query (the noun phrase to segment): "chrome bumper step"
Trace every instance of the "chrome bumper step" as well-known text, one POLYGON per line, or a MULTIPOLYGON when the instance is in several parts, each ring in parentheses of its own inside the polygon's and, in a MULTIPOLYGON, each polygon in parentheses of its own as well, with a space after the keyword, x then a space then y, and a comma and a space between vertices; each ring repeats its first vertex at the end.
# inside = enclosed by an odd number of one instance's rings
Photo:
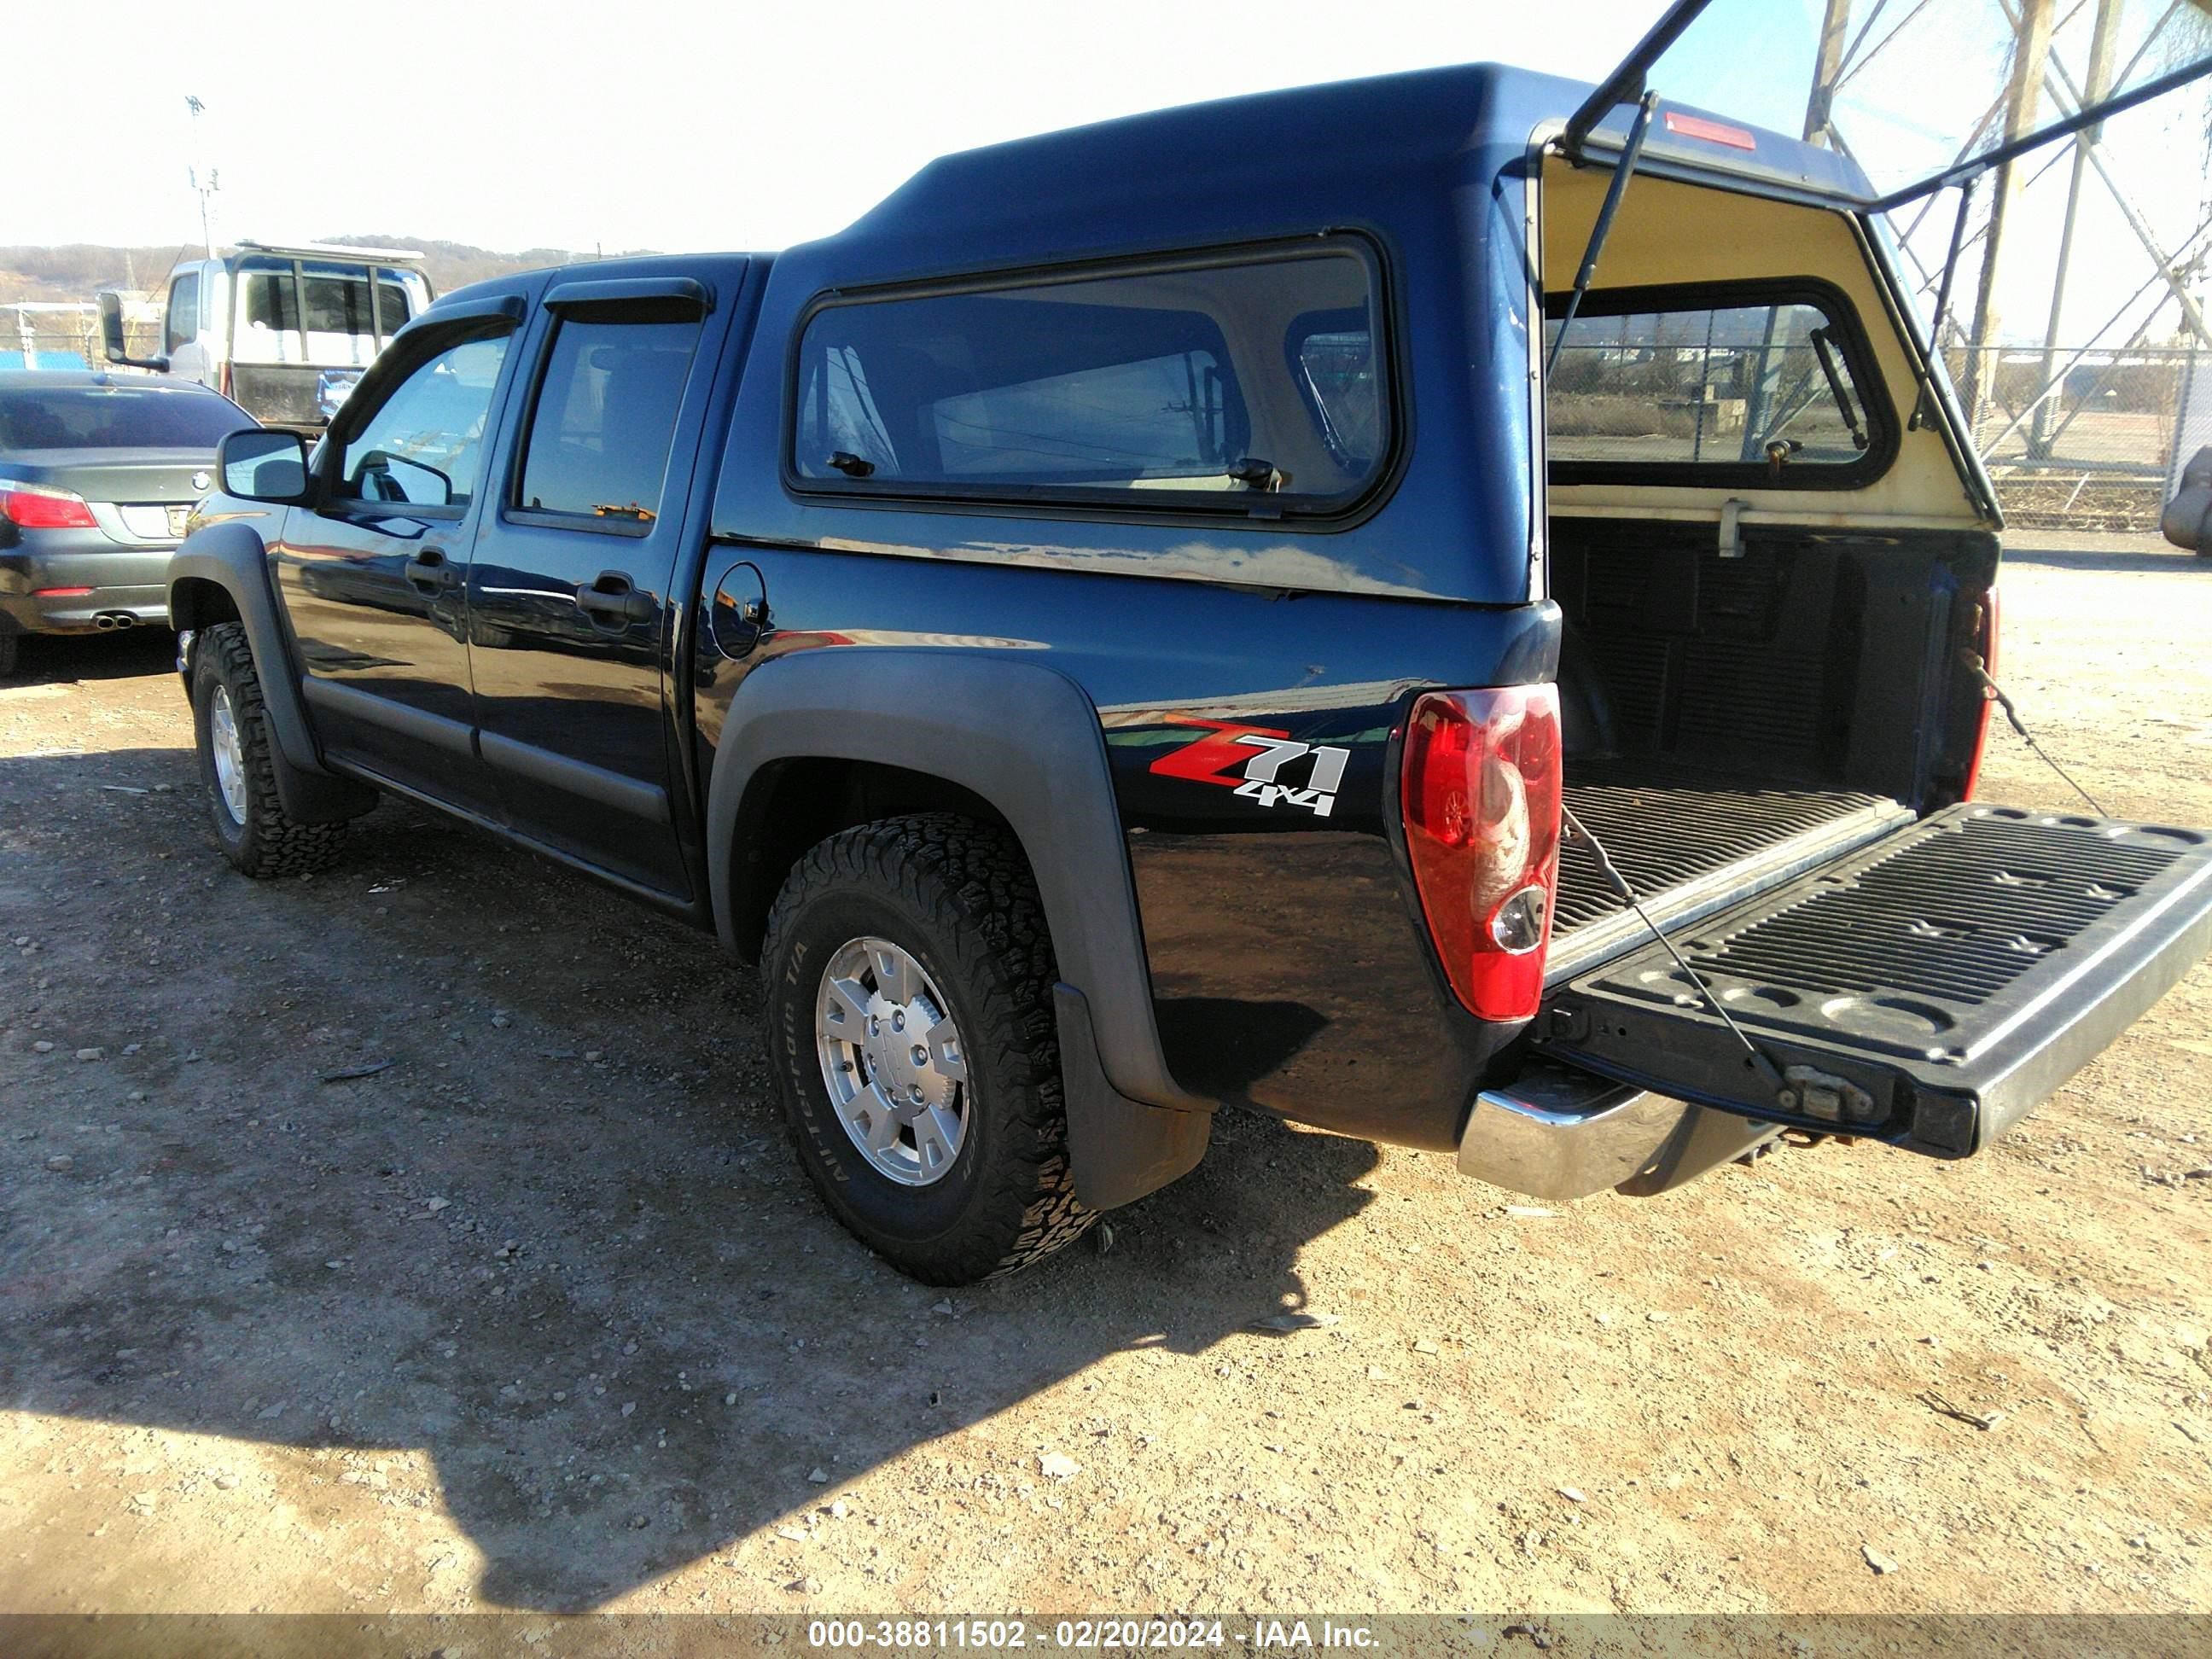
POLYGON ((1780 1133, 1776 1128, 1723 1112, 1698 1107, 1553 1062, 1537 1061, 1510 1085, 1478 1093, 1458 1146, 1459 1172, 1516 1193, 1557 1201, 1573 1200, 1611 1188, 1644 1196, 1671 1189, 1747 1152, 1780 1133))

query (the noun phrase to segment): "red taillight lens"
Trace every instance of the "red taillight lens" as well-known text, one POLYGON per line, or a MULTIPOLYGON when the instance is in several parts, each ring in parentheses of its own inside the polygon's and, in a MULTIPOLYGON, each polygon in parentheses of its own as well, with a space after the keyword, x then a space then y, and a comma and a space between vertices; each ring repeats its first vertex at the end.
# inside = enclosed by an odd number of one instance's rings
POLYGON ((83 498, 69 492, 34 486, 10 485, 0 487, 0 515, 22 528, 96 528, 96 522, 83 498))
POLYGON ((1518 1020, 1534 1017, 1540 1000, 1558 872, 1561 804, 1559 714, 1556 687, 1542 685, 1423 694, 1412 708, 1403 752, 1401 793, 1407 844, 1425 920, 1454 989, 1469 1011, 1487 1020, 1518 1020))
MULTIPOLYGON (((1976 733, 1963 786, 1961 799, 1972 799, 1975 796, 1989 739, 1994 712, 1994 699, 1983 692, 1976 733)), ((1994 682, 1997 671, 2000 608, 1998 591, 1993 584, 1982 601, 1982 631, 1978 647, 1985 672, 1994 682)))

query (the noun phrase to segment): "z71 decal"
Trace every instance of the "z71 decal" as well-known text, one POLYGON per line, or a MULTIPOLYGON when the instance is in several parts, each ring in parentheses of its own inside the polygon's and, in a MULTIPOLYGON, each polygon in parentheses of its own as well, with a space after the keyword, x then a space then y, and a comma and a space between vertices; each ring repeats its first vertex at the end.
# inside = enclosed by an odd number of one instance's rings
POLYGON ((1266 807, 1282 805, 1303 808, 1322 817, 1329 817, 1351 754, 1346 748, 1297 742, 1284 730, 1170 715, 1170 724, 1206 728, 1206 734, 1152 763, 1152 774, 1224 787, 1266 807), (1309 761, 1302 788, 1283 778, 1287 768, 1295 778, 1300 763, 1309 761))

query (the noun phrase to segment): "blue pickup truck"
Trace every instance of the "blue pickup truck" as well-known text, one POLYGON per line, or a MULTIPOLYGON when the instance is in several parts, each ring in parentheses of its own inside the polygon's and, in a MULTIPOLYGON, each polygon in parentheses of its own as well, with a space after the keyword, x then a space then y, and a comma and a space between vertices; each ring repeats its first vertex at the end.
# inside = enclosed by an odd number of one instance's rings
POLYGON ((250 876, 313 868, 382 791, 432 805, 716 933, 761 976, 765 1030, 799 1156, 837 1218, 906 1273, 953 1284, 1021 1267, 1196 1164, 1217 1109, 1243 1107, 1455 1157, 1468 1175, 1543 1198, 1665 1191, 1790 1131, 1876 1139, 1938 1158, 1974 1154, 2111 1042, 2212 944, 2212 836, 1976 801, 1996 651, 1998 511, 1863 173, 1834 150, 1667 103, 1643 83, 1663 40, 1598 89, 1492 65, 1425 71, 1159 112, 938 160, 843 234, 782 253, 623 259, 498 279, 447 295, 399 331, 312 452, 289 432, 234 435, 169 577, 216 836, 250 876))

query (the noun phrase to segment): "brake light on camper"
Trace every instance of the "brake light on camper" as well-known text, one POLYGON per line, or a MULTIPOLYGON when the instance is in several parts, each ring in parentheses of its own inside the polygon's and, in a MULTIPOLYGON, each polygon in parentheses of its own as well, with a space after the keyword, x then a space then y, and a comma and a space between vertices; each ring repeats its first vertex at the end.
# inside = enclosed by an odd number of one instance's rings
POLYGON ((1427 927, 1455 993, 1470 1012, 1486 1020, 1518 1020, 1534 1017, 1540 1002, 1557 886, 1561 816, 1561 747, 1557 687, 1547 684, 1423 694, 1409 715, 1401 763, 1401 802, 1407 847, 1427 927))
POLYGON ((73 493, 48 487, 16 483, 0 483, 0 515, 19 527, 38 529, 95 528, 97 523, 85 499, 73 493))
POLYGON ((1757 145, 1755 135, 1748 129, 1676 111, 1666 111, 1662 118, 1664 129, 1670 135, 1697 139, 1745 151, 1755 151, 1757 145))

